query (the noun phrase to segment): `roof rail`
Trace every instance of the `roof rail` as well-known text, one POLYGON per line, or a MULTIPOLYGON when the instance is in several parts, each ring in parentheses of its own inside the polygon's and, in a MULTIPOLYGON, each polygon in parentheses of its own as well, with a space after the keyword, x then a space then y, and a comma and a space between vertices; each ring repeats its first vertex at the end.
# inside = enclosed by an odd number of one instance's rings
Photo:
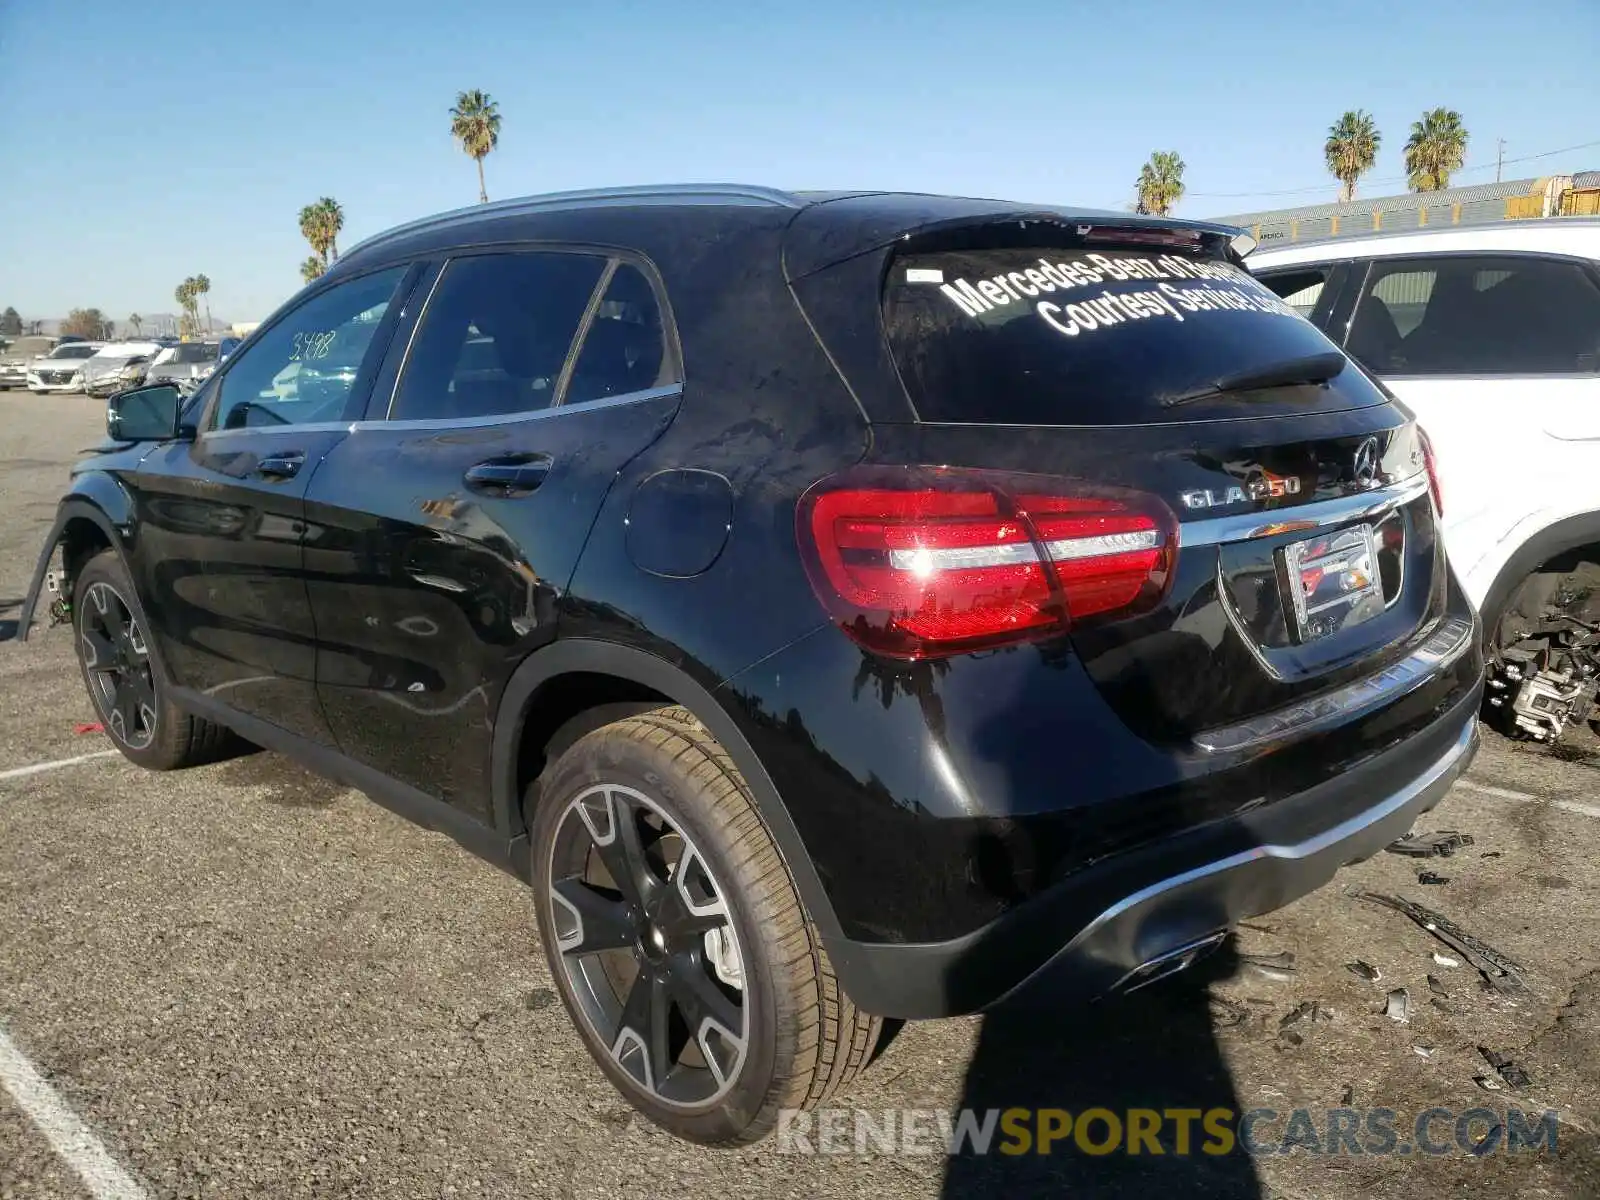
POLYGON ((724 202, 802 208, 806 202, 786 191, 753 185, 725 184, 664 184, 575 190, 531 195, 459 208, 417 219, 369 236, 348 249, 341 258, 399 236, 447 226, 488 215, 510 215, 614 204, 619 202, 664 203, 674 200, 705 203, 724 202))

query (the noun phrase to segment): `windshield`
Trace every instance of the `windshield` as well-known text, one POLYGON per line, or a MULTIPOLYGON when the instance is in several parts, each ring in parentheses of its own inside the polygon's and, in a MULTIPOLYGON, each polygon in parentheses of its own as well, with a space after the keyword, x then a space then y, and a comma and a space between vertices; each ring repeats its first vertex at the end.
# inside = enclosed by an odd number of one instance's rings
POLYGON ((884 291, 885 335, 921 420, 1007 424, 1112 425, 1340 410, 1384 402, 1382 394, 1354 368, 1343 370, 1327 388, 1226 393, 1174 410, 1170 402, 1248 372, 1338 350, 1318 329, 1244 271, 1224 261, 1146 247, 1090 249, 1039 246, 904 254, 892 262, 884 291))
POLYGON ((94 346, 83 343, 73 343, 60 346, 49 356, 53 359, 81 359, 93 356, 96 351, 94 346))

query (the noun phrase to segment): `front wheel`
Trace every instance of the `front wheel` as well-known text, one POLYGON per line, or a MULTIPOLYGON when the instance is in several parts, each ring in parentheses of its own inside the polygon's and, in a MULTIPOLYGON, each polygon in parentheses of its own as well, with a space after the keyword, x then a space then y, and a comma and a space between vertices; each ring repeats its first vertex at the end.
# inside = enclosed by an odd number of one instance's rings
POLYGON ((92 557, 78 573, 73 590, 73 617, 77 652, 84 681, 100 721, 116 748, 137 765, 161 771, 212 761, 243 745, 228 729, 183 711, 171 700, 152 643, 149 626, 125 566, 114 551, 106 549, 92 557))
POLYGON ((548 768, 540 783, 532 830, 533 881, 546 958, 565 1004, 599 1068, 638 1110, 677 1136, 709 1144, 754 1142, 771 1130, 781 1109, 815 1106, 855 1076, 876 1045, 881 1022, 857 1009, 842 991, 781 857, 732 762, 710 733, 683 708, 662 708, 605 726, 579 739, 548 768))

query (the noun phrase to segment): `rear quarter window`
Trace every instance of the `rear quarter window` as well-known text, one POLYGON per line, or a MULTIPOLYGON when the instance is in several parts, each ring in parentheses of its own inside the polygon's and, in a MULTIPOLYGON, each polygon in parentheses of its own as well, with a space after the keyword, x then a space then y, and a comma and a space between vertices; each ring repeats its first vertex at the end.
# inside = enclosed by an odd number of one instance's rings
POLYGON ((1229 375, 1337 349, 1318 329, 1270 289, 1230 263, 1178 251, 1036 247, 908 253, 891 261, 883 298, 885 334, 905 386, 923 421, 1036 425, 1121 425, 1333 411, 1384 403, 1383 394, 1352 366, 1324 387, 1272 388, 1169 407, 1165 402, 1196 392, 1229 375))

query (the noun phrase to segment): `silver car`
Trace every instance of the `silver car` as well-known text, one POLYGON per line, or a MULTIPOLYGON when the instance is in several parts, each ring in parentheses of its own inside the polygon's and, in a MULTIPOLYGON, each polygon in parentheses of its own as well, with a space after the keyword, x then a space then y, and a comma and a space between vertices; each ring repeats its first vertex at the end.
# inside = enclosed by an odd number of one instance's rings
POLYGON ((172 380, 187 380, 198 381, 210 375, 217 365, 222 348, 218 341, 189 342, 167 347, 151 360, 145 372, 144 383, 151 384, 172 380))
POLYGON ((25 387, 27 383, 27 372, 30 361, 38 357, 47 355, 57 346, 59 339, 48 335, 31 335, 19 337, 0 349, 0 390, 25 387))

